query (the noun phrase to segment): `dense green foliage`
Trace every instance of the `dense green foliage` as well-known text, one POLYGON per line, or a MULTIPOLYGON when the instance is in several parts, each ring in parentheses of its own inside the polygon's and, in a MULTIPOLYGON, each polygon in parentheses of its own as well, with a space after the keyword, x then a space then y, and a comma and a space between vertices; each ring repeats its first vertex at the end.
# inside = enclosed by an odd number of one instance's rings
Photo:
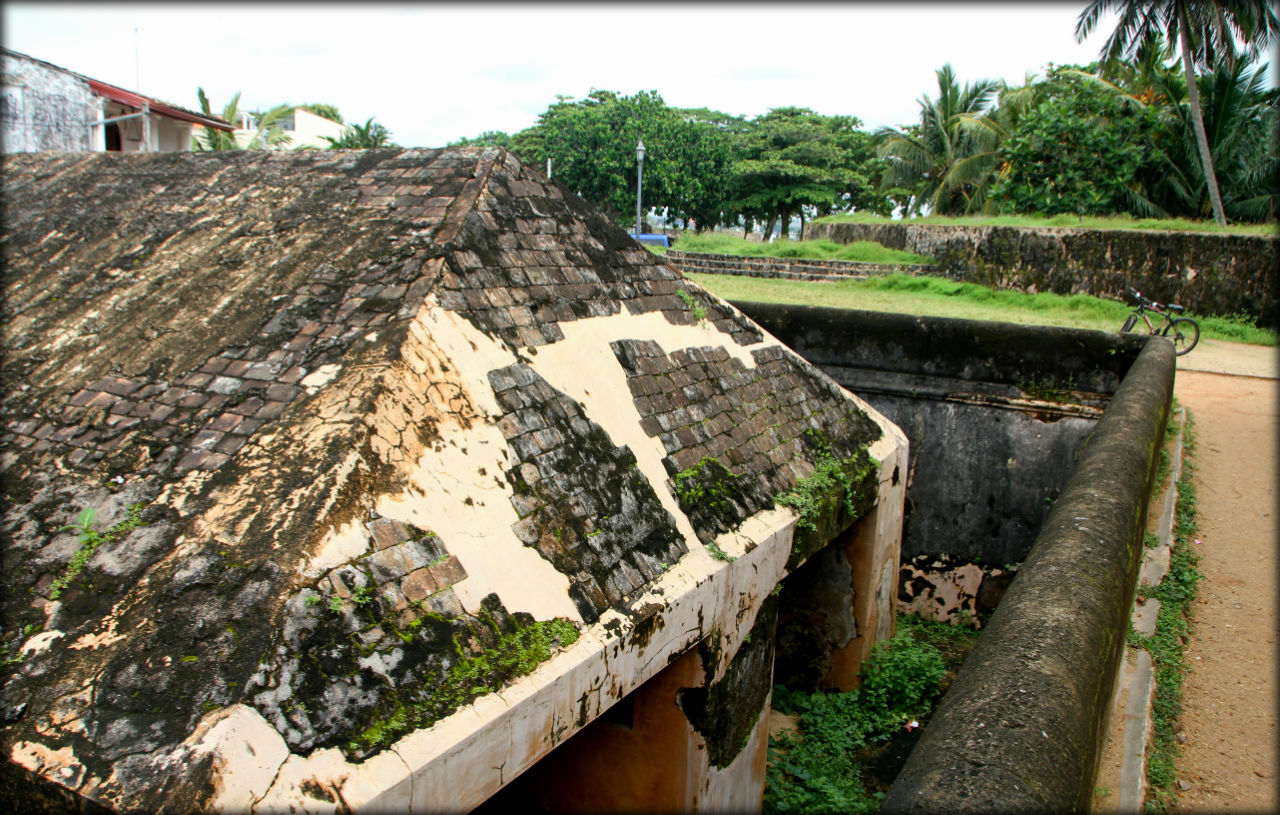
POLYGON ((511 137, 511 147, 524 162, 541 167, 549 157, 552 161, 553 176, 617 221, 634 212, 637 170, 636 149, 638 141, 645 142, 643 193, 645 207, 667 208, 675 218, 717 221, 721 216, 727 191, 724 183, 730 158, 727 131, 666 105, 656 92, 640 92, 628 97, 606 90, 594 90, 582 100, 562 98, 545 111, 534 126, 511 137))
POLYGON ((642 205, 697 230, 727 224, 744 227, 785 225, 794 217, 804 220, 829 213, 855 210, 889 214, 895 207, 894 191, 877 189, 885 164, 875 156, 873 139, 852 116, 826 116, 805 108, 782 107, 756 117, 740 117, 705 108, 687 109, 669 107, 654 90, 626 96, 607 90, 593 90, 584 98, 559 97, 531 127, 511 135, 497 130, 450 142, 455 146, 486 145, 509 147, 527 164, 541 169, 550 158, 553 176, 617 221, 630 225, 634 213, 637 175, 636 144, 643 140, 645 147, 642 205))
POLYGON ((1218 145, 1209 139, 1197 74, 1197 70, 1234 70, 1239 62, 1255 60, 1268 51, 1271 42, 1280 34, 1280 24, 1270 0, 1091 0, 1078 18, 1075 34, 1081 41, 1093 30, 1103 13, 1112 10, 1118 13, 1118 22, 1102 49, 1101 56, 1110 67, 1125 62, 1141 66, 1140 77, 1147 78, 1176 51, 1180 60, 1186 93, 1187 114, 1178 116, 1190 122, 1190 140, 1200 161, 1201 179, 1217 224, 1227 223, 1216 170, 1218 145))
POLYGON ((1046 100, 1027 111, 1018 127, 1000 147, 997 154, 1005 169, 993 188, 994 208, 1008 212, 1035 212, 1047 215, 1066 213, 1101 215, 1118 212, 1150 211, 1159 209, 1145 200, 1142 190, 1160 176, 1167 159, 1158 146, 1164 137, 1159 116, 1153 106, 1136 104, 1131 98, 1057 68, 1041 86, 1039 93, 1046 100))
POLYGON ((993 147, 1003 129, 992 116, 981 117, 1000 90, 1000 84, 988 79, 960 85, 949 63, 937 72, 939 91, 937 99, 923 98, 919 100, 921 114, 919 123, 906 128, 884 128, 877 133, 879 154, 889 163, 883 179, 885 185, 900 185, 912 191, 907 211, 918 214, 925 205, 935 213, 946 214, 981 209, 994 165, 993 147))
POLYGON ((771 738, 763 808, 766 813, 850 812, 875 812, 881 796, 868 792, 854 759, 854 752, 876 742, 884 742, 930 710, 947 668, 938 649, 903 631, 889 641, 877 644, 863 667, 861 689, 850 692, 795 692, 781 686, 774 687, 773 706, 782 712, 798 716, 799 732, 771 738))
POLYGON ((807 211, 820 215, 851 209, 865 209, 882 214, 892 211, 890 201, 875 190, 879 167, 868 134, 857 129, 860 121, 852 116, 823 116, 806 108, 784 107, 755 118, 734 140, 736 159, 731 165, 729 210, 752 222, 766 223, 765 234, 772 234, 774 223, 788 224, 792 215, 799 215, 802 225, 807 211))

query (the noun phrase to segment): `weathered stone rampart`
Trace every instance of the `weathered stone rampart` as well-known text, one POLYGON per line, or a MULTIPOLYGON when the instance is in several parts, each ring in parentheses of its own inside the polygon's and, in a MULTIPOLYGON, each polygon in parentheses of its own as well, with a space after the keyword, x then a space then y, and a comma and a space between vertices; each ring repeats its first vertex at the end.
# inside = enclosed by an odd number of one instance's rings
POLYGON ((500 149, 14 155, 5 160, 0 381, 0 561, 0 798, 20 812, 57 804, 86 811, 433 811, 474 808, 634 693, 675 714, 658 735, 636 720, 644 752, 679 766, 660 801, 626 755, 601 769, 596 788, 629 791, 628 811, 755 807, 763 790, 775 587, 802 561, 838 535, 855 578, 832 649, 832 681, 840 686, 876 640, 890 636, 907 442, 898 429, 717 298, 684 279, 580 199, 500 149), (815 475, 836 468, 849 477, 838 484, 815 475))
POLYGON ((994 287, 1063 294, 1084 293, 1105 297, 1124 297, 1132 286, 1158 302, 1177 302, 1198 314, 1227 316, 1245 313, 1267 328, 1280 326, 1277 304, 1277 236, 1140 230, 1112 230, 999 226, 956 226, 902 222, 875 224, 817 222, 811 225, 810 237, 844 243, 865 240, 935 258, 938 269, 949 276, 994 287))

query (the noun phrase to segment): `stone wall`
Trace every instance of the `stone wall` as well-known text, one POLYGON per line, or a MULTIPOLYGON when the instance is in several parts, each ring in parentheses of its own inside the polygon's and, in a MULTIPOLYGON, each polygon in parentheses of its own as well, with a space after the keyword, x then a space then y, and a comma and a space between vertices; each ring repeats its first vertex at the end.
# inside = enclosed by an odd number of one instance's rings
POLYGON ((7 51, 2 56, 3 75, 0 79, 3 89, 0 95, 0 148, 5 153, 44 151, 87 151, 92 149, 92 133, 87 123, 97 118, 97 102, 88 85, 82 78, 39 61, 7 51))
POLYGON ((1142 557, 1147 504, 1158 466, 1158 454, 1172 398, 1175 363, 1172 345, 1162 340, 1149 340, 1082 451, 1075 472, 1044 526, 1028 558, 882 803, 881 812, 1050 812, 1087 811, 1091 799, 1134 592, 1142 557))
POLYGON ((825 239, 843 243, 866 240, 935 258, 939 270, 949 276, 984 285, 1036 292, 1079 293, 1126 299, 1129 286, 1158 301, 1179 303, 1198 314, 1228 316, 1245 312, 1266 327, 1280 327, 1277 309, 1277 240, 1274 236, 1141 230, 1110 230, 997 226, 957 226, 905 223, 864 224, 819 222, 811 226, 811 239, 825 239))
POLYGON ((1110 333, 861 311, 740 302, 735 304, 752 319, 901 427, 910 440, 906 514, 898 589, 899 608, 943 620, 975 619, 994 608, 1025 557, 1074 468, 1075 457, 1142 346, 1143 338, 1110 333))
POLYGON ((666 255, 669 262, 683 273, 726 274, 742 276, 812 280, 835 280, 853 278, 864 278, 872 275, 897 273, 926 274, 936 273, 936 267, 929 265, 901 264, 879 264, 837 260, 743 256, 706 253, 695 253, 671 250, 666 255))

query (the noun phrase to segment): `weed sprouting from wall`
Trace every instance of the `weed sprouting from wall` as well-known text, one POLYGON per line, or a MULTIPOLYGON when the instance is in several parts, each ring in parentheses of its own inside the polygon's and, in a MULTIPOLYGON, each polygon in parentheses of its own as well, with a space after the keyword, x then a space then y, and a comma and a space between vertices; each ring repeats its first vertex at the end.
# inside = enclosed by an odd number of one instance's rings
POLYGON ((98 530, 95 525, 97 509, 89 508, 82 510, 74 524, 63 527, 63 529, 76 531, 81 545, 68 563, 62 575, 52 582, 49 592, 50 600, 58 600, 61 594, 80 573, 96 549, 105 543, 119 539, 134 529, 144 525, 141 514, 145 504, 137 503, 128 508, 126 518, 104 532, 98 530))

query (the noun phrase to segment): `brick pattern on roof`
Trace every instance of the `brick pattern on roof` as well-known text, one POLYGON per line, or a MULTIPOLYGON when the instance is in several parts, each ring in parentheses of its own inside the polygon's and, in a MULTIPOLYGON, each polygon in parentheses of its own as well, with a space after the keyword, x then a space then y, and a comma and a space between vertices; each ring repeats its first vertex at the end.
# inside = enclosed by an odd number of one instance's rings
POLYGON ((586 622, 593 622, 607 608, 634 594, 688 551, 673 520, 637 467, 635 456, 628 447, 616 447, 602 428, 585 417, 579 404, 547 383, 525 364, 517 364, 489 373, 499 406, 506 412, 497 421, 517 459, 505 476, 514 489, 511 501, 520 519, 513 527, 516 535, 570 579, 570 596, 586 622))
MULTIPOLYGON (((8 156, 4 180, 6 200, 0 458, 7 488, 2 532, 20 542, 6 549, 5 646, 17 654, 26 635, 57 613, 58 638, 5 691, 45 716, 62 684, 96 677, 91 716, 99 734, 144 733, 148 746, 179 744, 210 705, 254 704, 299 752, 331 744, 364 756, 373 745, 350 747, 377 723, 419 727, 512 678, 511 668, 479 657, 500 644, 513 659, 531 646, 529 620, 507 612, 495 596, 469 614, 453 587, 467 575, 444 541, 370 513, 381 496, 401 494, 440 417, 473 422, 492 387, 509 457, 492 476, 512 485, 513 533, 568 578, 572 599, 587 622, 642 591, 689 547, 627 447, 617 447, 581 406, 519 362, 496 371, 448 371, 476 400, 460 407, 430 390, 444 363, 406 340, 419 309, 436 302, 524 357, 568 334, 571 322, 610 315, 660 314, 672 324, 714 323, 730 348, 762 340, 754 324, 686 281, 581 200, 497 150, 8 156), (125 506, 144 506, 146 525, 99 549, 59 598, 49 589, 78 545, 69 525, 83 508, 102 508, 102 525, 121 519, 125 506), (361 552, 355 523, 364 523, 374 549, 361 552), (71 651, 69 643, 102 635, 102 645, 71 651), (484 676, 453 678, 459 664, 484 676), (164 716, 149 709, 162 695, 164 716)), ((835 385, 781 349, 761 351, 749 370, 721 348, 663 352, 655 344, 617 344, 645 429, 664 444, 669 475, 713 457, 746 486, 734 492, 736 518, 743 519, 805 474, 812 460, 794 441, 805 427, 821 427, 840 455, 871 440, 874 427, 835 385)), ((77 736, 93 744, 76 757, 100 779, 144 738, 77 736)), ((688 511, 703 541, 733 519, 688 511)), ((39 719, 29 713, 14 731, 28 738, 39 719)))
POLYGON ((460 313, 481 330, 498 337, 512 347, 534 347, 563 339, 560 322, 618 314, 624 307, 631 314, 659 311, 674 325, 691 325, 698 319, 678 291, 700 300, 709 320, 743 346, 761 340, 758 328, 719 302, 703 296, 670 266, 664 265, 599 214, 566 197, 558 185, 501 164, 483 168, 488 174, 489 190, 475 201, 457 249, 447 256, 448 267, 437 288, 440 305, 460 313))
POLYGON ((719 347, 679 349, 667 355, 655 341, 627 340, 611 342, 611 347, 627 375, 628 384, 645 433, 660 440, 668 454, 664 460, 674 490, 677 475, 713 461, 729 473, 725 511, 712 511, 705 501, 686 508, 700 539, 707 542, 761 509, 812 472, 811 454, 802 436, 808 431, 818 432, 837 456, 848 456, 878 437, 880 430, 863 414, 850 411, 843 399, 832 399, 832 384, 814 378, 794 356, 776 345, 752 351, 757 367, 749 368, 719 347))
POLYGON ((10 418, 0 443, 32 455, 49 454, 80 470, 89 471, 118 451, 125 457, 107 464, 126 465, 140 474, 220 468, 264 425, 280 417, 291 402, 304 390, 299 381, 322 364, 339 362, 353 341, 399 317, 410 289, 424 293, 437 272, 434 263, 381 264, 366 261, 351 275, 321 266, 308 276, 309 284, 290 297, 281 298, 281 306, 260 330, 254 344, 228 347, 213 355, 195 369, 171 381, 119 376, 101 377, 67 396, 60 412, 44 419, 10 418))

